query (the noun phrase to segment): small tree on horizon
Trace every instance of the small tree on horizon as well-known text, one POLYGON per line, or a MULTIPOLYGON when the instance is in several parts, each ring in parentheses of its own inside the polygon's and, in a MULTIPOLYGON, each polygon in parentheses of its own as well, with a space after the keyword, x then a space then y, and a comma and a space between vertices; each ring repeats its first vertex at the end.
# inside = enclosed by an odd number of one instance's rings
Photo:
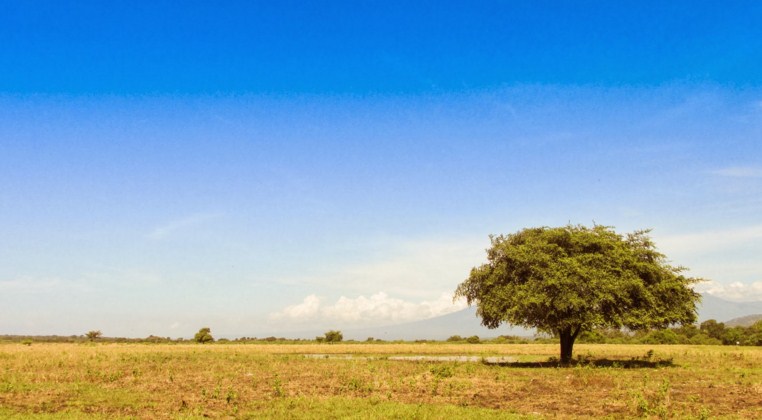
POLYGON ((487 251, 488 262, 472 269, 468 278, 458 286, 454 298, 465 297, 469 305, 475 304, 483 325, 489 328, 496 328, 503 323, 533 328, 560 337, 560 363, 567 364, 571 362, 574 342, 581 332, 599 328, 628 328, 632 330, 667 327, 674 324, 688 325, 696 321, 696 304, 701 297, 689 286, 701 280, 681 275, 687 268, 670 266, 664 254, 659 254, 646 229, 622 236, 609 227, 595 225, 591 228, 579 225, 568 225, 564 227, 527 228, 510 235, 490 236, 491 246, 487 251))
POLYGON ((330 343, 337 342, 341 342, 343 339, 343 335, 340 331, 336 330, 329 330, 331 331, 327 331, 324 335, 325 335, 324 341, 330 343))
POLYGON ((94 341, 102 337, 102 332, 99 330, 91 330, 86 333, 86 336, 89 341, 94 341))
POLYGON ((213 336, 211 335, 211 331, 209 327, 203 327, 195 334, 194 339, 197 342, 203 344, 210 342, 213 342, 214 340, 213 336))

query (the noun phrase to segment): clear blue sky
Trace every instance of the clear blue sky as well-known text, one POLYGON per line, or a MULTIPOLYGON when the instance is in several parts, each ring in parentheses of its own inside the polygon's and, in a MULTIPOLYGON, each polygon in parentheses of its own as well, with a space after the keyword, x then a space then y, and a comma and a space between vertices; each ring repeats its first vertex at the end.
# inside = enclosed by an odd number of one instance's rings
POLYGON ((597 222, 625 231, 650 227, 662 250, 697 276, 711 278, 703 290, 732 299, 762 299, 762 67, 762 2, 419 2, 239 2, 221 6, 203 2, 0 2, 0 333, 77 334, 100 328, 107 335, 190 335, 206 324, 217 334, 236 336, 400 322, 441 314, 459 308, 450 301, 453 290, 483 258, 490 233, 509 233, 528 226, 597 222))

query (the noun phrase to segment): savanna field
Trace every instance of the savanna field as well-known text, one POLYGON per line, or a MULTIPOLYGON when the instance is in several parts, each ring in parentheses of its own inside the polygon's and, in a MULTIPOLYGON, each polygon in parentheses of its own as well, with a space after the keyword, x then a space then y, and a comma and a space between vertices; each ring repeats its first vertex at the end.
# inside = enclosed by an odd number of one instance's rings
POLYGON ((335 344, 96 344, 8 343, 0 344, 0 417, 7 418, 338 418, 588 418, 592 417, 713 418, 762 418, 762 347, 666 345, 624 345, 580 344, 575 347, 575 366, 561 368, 551 360, 558 355, 558 345, 543 344, 357 343, 335 344), (396 356, 474 356, 478 359, 503 356, 502 363, 418 360, 394 360, 396 356))

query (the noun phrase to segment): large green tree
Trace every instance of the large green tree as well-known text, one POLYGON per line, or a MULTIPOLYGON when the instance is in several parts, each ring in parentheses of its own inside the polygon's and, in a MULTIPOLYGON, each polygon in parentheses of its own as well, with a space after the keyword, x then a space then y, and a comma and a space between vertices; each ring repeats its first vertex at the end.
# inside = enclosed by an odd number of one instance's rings
POLYGON ((665 327, 675 324, 690 324, 696 321, 696 306, 701 297, 689 286, 701 280, 681 275, 687 269, 670 265, 665 256, 657 251, 646 230, 623 235, 617 234, 612 228, 598 225, 592 227, 570 225, 562 227, 527 228, 509 235, 490 236, 491 246, 487 251, 488 262, 472 269, 469 277, 458 286, 454 297, 465 297, 469 305, 475 304, 483 325, 494 329, 502 323, 533 328, 559 336, 561 363, 571 362, 574 343, 580 332, 598 327, 639 329, 665 327))

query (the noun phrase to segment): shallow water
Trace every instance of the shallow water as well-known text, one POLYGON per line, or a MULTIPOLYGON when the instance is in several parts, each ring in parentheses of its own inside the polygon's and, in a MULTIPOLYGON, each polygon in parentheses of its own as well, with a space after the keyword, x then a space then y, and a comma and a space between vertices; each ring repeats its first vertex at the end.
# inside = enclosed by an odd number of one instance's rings
POLYGON ((348 360, 352 359, 365 360, 385 359, 395 361, 418 361, 441 362, 480 362, 488 364, 512 363, 518 361, 515 358, 507 356, 492 357, 470 356, 457 355, 453 356, 435 356, 425 355, 403 356, 394 356, 382 357, 327 354, 305 354, 304 358, 327 359, 339 359, 348 360))

